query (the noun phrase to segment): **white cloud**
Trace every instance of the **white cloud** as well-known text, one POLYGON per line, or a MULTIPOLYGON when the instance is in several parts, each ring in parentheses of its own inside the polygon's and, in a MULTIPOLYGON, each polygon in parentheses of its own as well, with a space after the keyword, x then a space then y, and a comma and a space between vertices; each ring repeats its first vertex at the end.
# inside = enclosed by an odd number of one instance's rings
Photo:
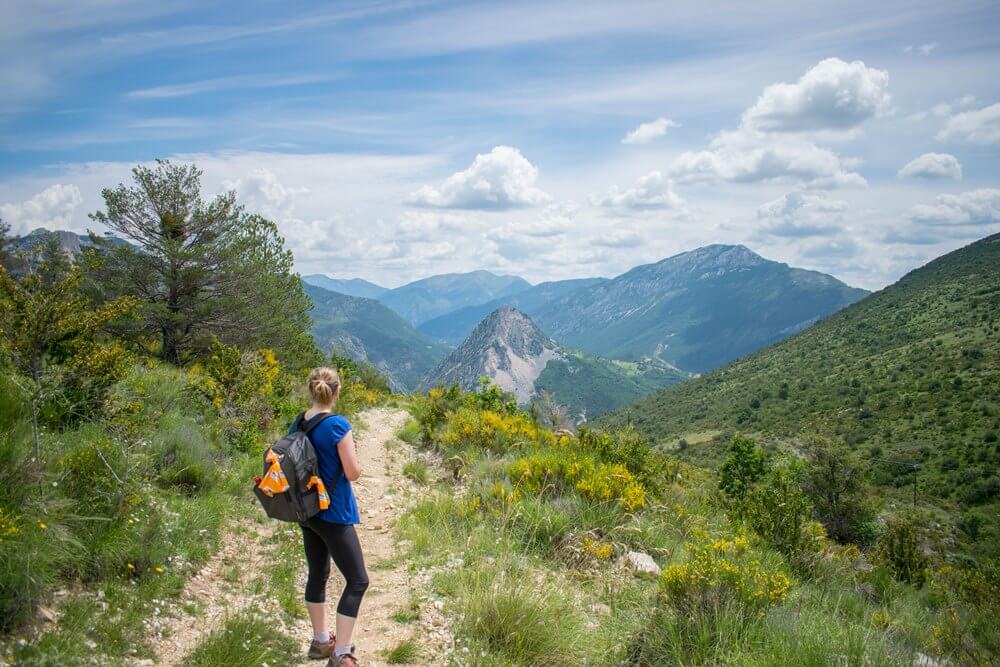
POLYGON ((888 112, 891 102, 888 88, 889 74, 885 71, 868 67, 861 61, 846 62, 837 58, 829 58, 820 62, 808 71, 795 83, 776 83, 767 87, 753 106, 743 113, 742 126, 768 132, 841 132, 855 129, 865 121, 888 112))
POLYGON ((711 143, 708 150, 681 153, 672 164, 669 172, 681 182, 725 181, 743 183, 775 181, 800 183, 808 187, 823 189, 851 186, 866 186, 866 181, 861 175, 851 170, 854 162, 812 142, 797 138, 768 136, 761 133, 740 130, 720 133, 711 143))
POLYGON ((979 226, 1000 223, 1000 189, 980 189, 961 193, 957 195, 947 194, 938 195, 932 204, 923 204, 912 207, 909 214, 911 221, 917 224, 932 226, 979 226))
POLYGON ((1000 102, 977 110, 968 111, 955 114, 948 119, 944 127, 937 135, 938 140, 948 140, 953 139, 970 143, 983 144, 991 144, 1000 142, 1000 102))
POLYGON ((612 186, 604 195, 590 198, 593 204, 605 207, 626 208, 635 210, 652 209, 673 209, 682 205, 683 201, 673 190, 673 182, 659 171, 653 171, 639 179, 633 186, 623 191, 616 186, 612 186))
POLYGON ((635 248, 644 244, 647 239, 634 230, 626 229, 613 229, 606 233, 598 235, 591 239, 591 243, 595 245, 610 248, 635 248))
POLYGON ((158 86, 130 91, 125 96, 131 99, 163 99, 190 96, 227 90, 254 89, 295 86, 329 81, 332 77, 327 75, 267 76, 245 75, 193 81, 186 83, 158 86))
POLYGON ((951 179, 962 180, 962 166, 956 157, 950 154, 932 153, 923 154, 909 162, 899 170, 898 176, 902 178, 918 178, 928 180, 951 179))
POLYGON ((490 153, 477 155, 471 166, 450 176, 440 187, 424 186, 410 195, 409 203, 419 206, 442 208, 504 210, 542 205, 551 199, 549 195, 535 186, 538 176, 538 169, 523 156, 518 149, 508 146, 496 146, 490 153))
POLYGON ((793 238, 834 235, 844 230, 845 212, 850 208, 846 201, 831 199, 824 194, 800 192, 795 191, 759 206, 756 214, 757 220, 764 224, 758 229, 758 236, 772 236, 793 238))
POLYGON ((935 42, 931 42, 915 46, 913 45, 907 45, 901 50, 905 54, 918 54, 924 56, 929 56, 937 47, 939 45, 935 42))
POLYGON ((665 117, 661 117, 653 121, 641 124, 636 128, 628 133, 621 141, 625 144, 643 144, 648 143, 657 138, 665 135, 669 128, 680 127, 679 123, 665 117))
POLYGON ((38 227, 45 227, 51 230, 65 229, 70 227, 76 210, 83 201, 81 193, 77 185, 56 183, 50 186, 25 201, 0 205, 0 217, 10 223, 15 234, 24 234, 38 227))
POLYGON ((930 117, 944 118, 961 109, 967 108, 976 103, 977 99, 974 95, 968 94, 949 102, 936 104, 929 109, 913 113, 906 117, 906 120, 917 121, 921 121, 930 117))
POLYGON ((309 189, 304 187, 289 187, 280 182, 275 174, 266 168, 259 168, 253 170, 247 177, 223 181, 223 187, 228 190, 235 190, 240 201, 251 210, 265 215, 285 217, 292 215, 294 211, 295 197, 309 193, 309 189))

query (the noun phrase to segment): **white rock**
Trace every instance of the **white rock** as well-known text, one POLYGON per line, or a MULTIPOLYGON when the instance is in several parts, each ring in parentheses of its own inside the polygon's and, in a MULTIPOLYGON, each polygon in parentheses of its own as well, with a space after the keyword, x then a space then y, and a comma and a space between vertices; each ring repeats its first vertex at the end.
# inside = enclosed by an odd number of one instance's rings
POLYGON ((951 664, 948 660, 938 660, 922 653, 917 652, 913 663, 914 667, 946 667, 951 664))
POLYGON ((650 555, 640 552, 630 551, 622 558, 625 564, 636 576, 657 576, 661 573, 661 569, 650 555))

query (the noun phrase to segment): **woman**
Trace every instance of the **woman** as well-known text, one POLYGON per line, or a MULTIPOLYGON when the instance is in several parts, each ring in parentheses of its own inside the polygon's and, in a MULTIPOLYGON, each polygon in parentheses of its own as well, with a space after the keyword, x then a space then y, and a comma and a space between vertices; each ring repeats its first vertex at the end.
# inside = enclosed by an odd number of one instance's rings
POLYGON ((307 383, 313 405, 293 424, 292 429, 313 427, 308 436, 316 451, 320 476, 327 488, 330 499, 330 506, 301 525, 308 571, 305 593, 305 601, 314 632, 307 656, 313 659, 330 658, 326 667, 357 667, 351 638, 361 601, 369 582, 359 541, 354 526, 361 521, 351 482, 357 480, 361 473, 349 422, 342 416, 331 413, 340 393, 340 380, 337 371, 331 368, 321 367, 313 370, 307 383), (329 576, 331 558, 345 578, 346 586, 338 603, 334 637, 328 633, 325 615, 326 584, 329 576))

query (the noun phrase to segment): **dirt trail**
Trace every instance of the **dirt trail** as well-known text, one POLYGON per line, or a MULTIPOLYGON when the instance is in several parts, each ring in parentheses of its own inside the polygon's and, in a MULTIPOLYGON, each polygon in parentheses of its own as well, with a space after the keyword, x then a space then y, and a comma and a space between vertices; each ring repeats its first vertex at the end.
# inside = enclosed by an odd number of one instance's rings
MULTIPOLYGON (((412 448, 395 437, 409 415, 404 411, 392 408, 373 408, 362 413, 354 434, 363 471, 362 477, 354 486, 362 517, 359 535, 371 583, 364 599, 354 637, 362 664, 369 667, 386 664, 383 652, 405 639, 414 638, 426 646, 426 634, 422 628, 442 626, 442 620, 425 596, 421 601, 421 625, 395 622, 391 617, 406 606, 419 585, 395 543, 391 528, 413 498, 414 484, 402 475, 403 464, 413 456, 412 448)), ((253 604, 269 606, 268 600, 259 594, 250 594, 251 583, 271 553, 271 538, 276 522, 267 521, 226 531, 220 551, 189 583, 180 598, 185 606, 197 605, 194 613, 168 619, 153 631, 166 639, 159 642, 158 661, 139 661, 138 665, 178 666, 203 639, 222 626, 227 617, 253 604)), ((343 581, 335 567, 328 586, 328 619, 332 622, 343 581)), ((308 619, 300 618, 290 622, 288 631, 305 646, 311 634, 308 619)), ((304 586, 305 566, 303 561, 299 587, 304 586)), ((303 651, 302 664, 324 664, 306 661, 303 651)))

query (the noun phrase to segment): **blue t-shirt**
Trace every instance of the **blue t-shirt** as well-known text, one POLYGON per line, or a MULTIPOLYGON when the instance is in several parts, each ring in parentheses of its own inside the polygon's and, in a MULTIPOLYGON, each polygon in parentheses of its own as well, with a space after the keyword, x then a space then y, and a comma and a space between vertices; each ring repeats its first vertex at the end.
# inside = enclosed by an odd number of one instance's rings
POLYGON ((351 431, 351 426, 347 419, 340 415, 333 415, 325 418, 309 435, 317 455, 319 474, 327 489, 330 499, 330 505, 328 509, 320 511, 315 517, 330 523, 348 525, 360 524, 360 514, 350 481, 345 477, 337 446, 346 434, 351 431))

